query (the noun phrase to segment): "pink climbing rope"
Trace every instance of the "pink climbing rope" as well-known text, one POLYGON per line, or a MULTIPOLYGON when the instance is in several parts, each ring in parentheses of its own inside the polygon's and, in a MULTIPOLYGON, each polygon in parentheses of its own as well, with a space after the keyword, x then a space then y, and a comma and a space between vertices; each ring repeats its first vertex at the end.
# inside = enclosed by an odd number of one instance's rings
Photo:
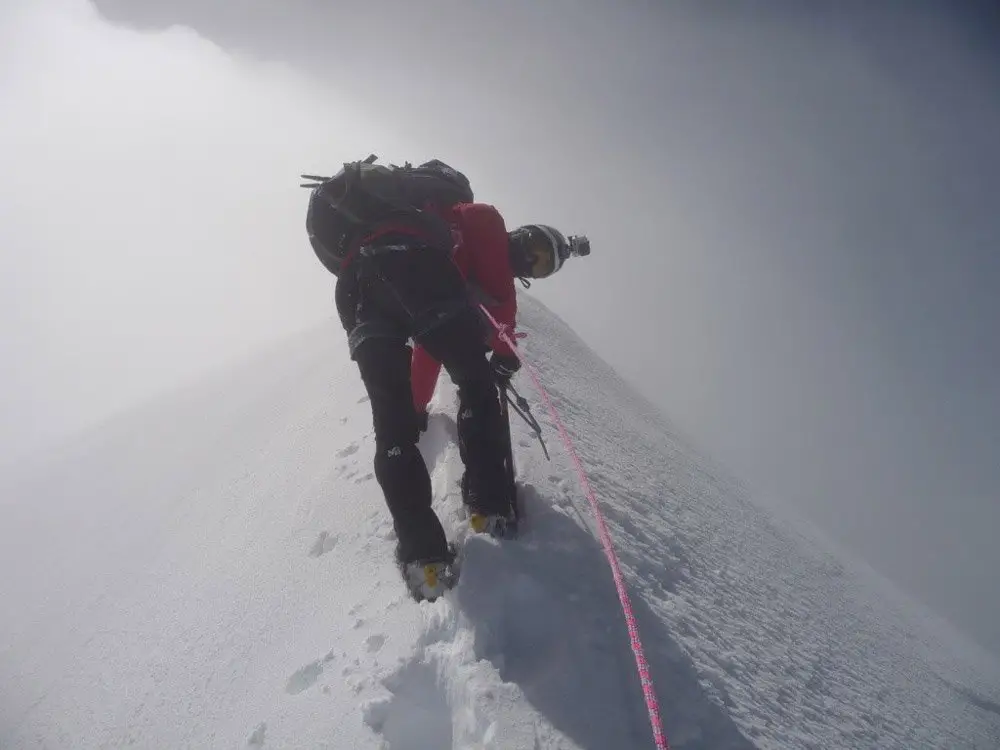
POLYGON ((611 569, 627 628, 648 712, 654 740, 657 750, 670 750, 662 725, 659 706, 649 668, 641 641, 639 631, 620 564, 603 514, 569 434, 536 371, 524 358, 511 335, 509 327, 499 323, 484 306, 479 306, 497 331, 499 338, 511 348, 533 381, 557 427, 563 443, 575 466, 581 485, 594 513, 602 546, 611 569))

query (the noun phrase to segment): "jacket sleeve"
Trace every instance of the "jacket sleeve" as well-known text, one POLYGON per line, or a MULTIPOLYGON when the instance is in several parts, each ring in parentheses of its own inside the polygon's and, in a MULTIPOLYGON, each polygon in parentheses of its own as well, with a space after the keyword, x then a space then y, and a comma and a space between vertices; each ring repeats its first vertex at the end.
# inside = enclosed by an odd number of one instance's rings
MULTIPOLYGON (((466 246, 469 266, 467 278, 485 294, 484 304, 497 321, 508 326, 512 334, 516 321, 517 304, 513 273, 510 264, 508 249, 508 235, 503 218, 493 206, 485 204, 466 204, 462 210, 462 242, 466 246)), ((512 350, 492 331, 490 342, 491 348, 499 354, 512 355, 512 350)))

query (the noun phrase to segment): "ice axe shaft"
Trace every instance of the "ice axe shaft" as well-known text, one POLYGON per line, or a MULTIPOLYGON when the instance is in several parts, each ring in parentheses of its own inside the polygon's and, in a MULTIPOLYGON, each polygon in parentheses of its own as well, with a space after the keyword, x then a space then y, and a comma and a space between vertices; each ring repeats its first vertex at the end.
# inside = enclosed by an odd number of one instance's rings
POLYGON ((508 381, 505 385, 505 397, 509 405, 528 425, 538 439, 547 460, 551 460, 544 441, 540 424, 531 412, 530 407, 526 399, 524 399, 508 381))

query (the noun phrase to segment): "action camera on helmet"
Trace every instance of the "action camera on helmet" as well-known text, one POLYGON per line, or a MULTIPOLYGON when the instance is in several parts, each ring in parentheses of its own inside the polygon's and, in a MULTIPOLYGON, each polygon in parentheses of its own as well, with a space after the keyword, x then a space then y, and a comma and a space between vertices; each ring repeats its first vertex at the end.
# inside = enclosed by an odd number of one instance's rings
POLYGON ((591 249, 588 237, 584 235, 569 235, 567 240, 570 256, 584 257, 590 254, 591 249))

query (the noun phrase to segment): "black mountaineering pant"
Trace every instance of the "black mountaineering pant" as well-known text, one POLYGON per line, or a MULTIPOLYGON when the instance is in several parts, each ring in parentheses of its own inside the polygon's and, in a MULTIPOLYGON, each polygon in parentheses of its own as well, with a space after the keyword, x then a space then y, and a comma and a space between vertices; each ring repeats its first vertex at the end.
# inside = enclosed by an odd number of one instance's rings
POLYGON ((337 289, 337 307, 371 403, 376 445, 374 470, 392 516, 399 544, 398 555, 402 562, 445 556, 448 547, 442 526, 431 508, 432 494, 428 470, 417 448, 419 429, 410 382, 411 351, 407 340, 414 339, 442 364, 459 390, 458 430, 461 456, 466 468, 466 480, 478 511, 507 513, 510 501, 505 488, 505 448, 498 391, 486 355, 486 330, 479 314, 468 301, 465 281, 447 253, 436 249, 391 246, 365 250, 353 264, 353 274, 340 276, 337 289))

